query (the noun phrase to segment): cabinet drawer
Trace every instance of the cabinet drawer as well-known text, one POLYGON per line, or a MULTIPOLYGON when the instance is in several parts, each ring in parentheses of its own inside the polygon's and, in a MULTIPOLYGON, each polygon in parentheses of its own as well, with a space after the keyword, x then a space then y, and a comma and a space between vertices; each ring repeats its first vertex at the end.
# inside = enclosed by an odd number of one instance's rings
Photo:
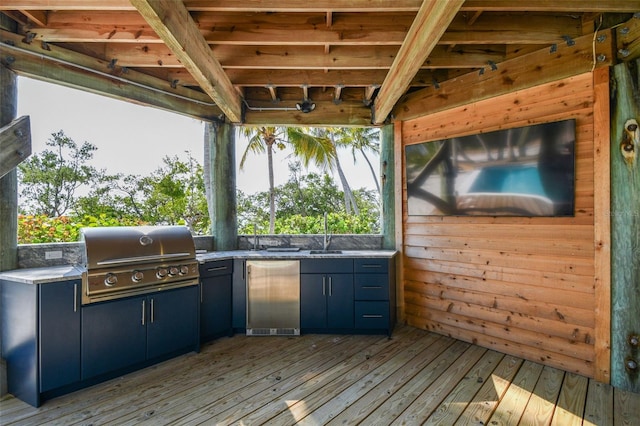
POLYGON ((390 319, 389 316, 389 302, 361 302, 355 301, 355 329, 379 329, 388 328, 390 319))
POLYGON ((387 273, 389 269, 389 259, 385 258, 355 258, 354 261, 354 273, 387 273))
POLYGON ((325 259, 302 259, 300 263, 300 273, 317 273, 321 274, 332 273, 353 273, 353 259, 349 258, 349 259, 323 258, 325 259))
POLYGON ((233 260, 230 259, 228 260, 212 261, 201 264, 199 270, 201 278, 215 276, 231 274, 233 270, 233 260))
POLYGON ((389 291, 388 274, 356 274, 354 279, 355 293, 355 300, 389 300, 389 291))

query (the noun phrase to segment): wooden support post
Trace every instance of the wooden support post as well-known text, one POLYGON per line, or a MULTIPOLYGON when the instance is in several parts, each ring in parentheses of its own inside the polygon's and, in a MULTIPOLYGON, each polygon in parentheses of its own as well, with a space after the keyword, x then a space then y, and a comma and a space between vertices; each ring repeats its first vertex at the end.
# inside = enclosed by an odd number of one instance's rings
POLYGON ((640 336, 640 162, 637 157, 640 147, 638 121, 640 121, 640 106, 636 101, 637 89, 628 64, 620 63, 614 67, 613 106, 611 126, 611 255, 612 282, 611 294, 612 298, 611 321, 611 383, 614 387, 640 393, 640 349, 631 336, 640 336))
POLYGON ((230 250, 237 249, 236 184, 235 161, 235 136, 234 126, 224 123, 210 123, 205 125, 205 153, 204 158, 205 182, 211 227, 211 232, 214 238, 214 250, 230 250))
MULTIPOLYGON (((18 265, 17 246, 17 172, 14 168, 0 178, 0 271, 15 269, 18 265)), ((17 79, 15 74, 0 64, 0 93, 2 97, 0 104, 0 128, 13 120, 17 113, 17 79)), ((0 398, 7 393, 6 366, 4 361, 0 359, 0 398)), ((0 338, 0 353, 2 350, 2 343, 0 338)), ((3 308, 0 303, 0 311, 3 308)))
POLYGON ((381 196, 382 205, 381 210, 382 217, 381 230, 383 237, 383 248, 388 249, 395 249, 395 171, 394 136, 394 125, 386 125, 382 127, 381 136, 380 159, 381 167, 380 178, 382 183, 381 188, 382 193, 381 196))
MULTIPOLYGON (((0 271, 13 269, 17 268, 17 173, 15 167, 13 169, 0 178, 0 271)), ((2 102, 0 102, 0 127, 3 127, 15 119, 17 112, 17 79, 15 74, 4 66, 0 65, 0 93, 2 93, 2 102)))

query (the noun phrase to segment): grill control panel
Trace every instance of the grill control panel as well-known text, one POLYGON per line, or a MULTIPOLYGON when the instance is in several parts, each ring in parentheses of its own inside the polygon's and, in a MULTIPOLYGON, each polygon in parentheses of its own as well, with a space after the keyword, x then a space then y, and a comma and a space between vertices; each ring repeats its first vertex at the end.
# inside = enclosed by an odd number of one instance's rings
POLYGON ((112 268, 88 271, 83 290, 83 303, 90 303, 94 301, 107 300, 142 293, 147 289, 151 291, 156 287, 167 288, 174 285, 178 287, 187 282, 197 281, 199 277, 198 264, 196 260, 165 264, 131 265, 127 267, 112 268))

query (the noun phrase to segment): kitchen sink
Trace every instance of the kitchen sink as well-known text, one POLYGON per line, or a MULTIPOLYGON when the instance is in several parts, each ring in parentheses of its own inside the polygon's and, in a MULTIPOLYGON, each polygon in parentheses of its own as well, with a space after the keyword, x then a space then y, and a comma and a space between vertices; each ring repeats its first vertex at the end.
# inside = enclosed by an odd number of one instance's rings
POLYGON ((342 253, 342 250, 310 250, 309 254, 338 254, 342 253))

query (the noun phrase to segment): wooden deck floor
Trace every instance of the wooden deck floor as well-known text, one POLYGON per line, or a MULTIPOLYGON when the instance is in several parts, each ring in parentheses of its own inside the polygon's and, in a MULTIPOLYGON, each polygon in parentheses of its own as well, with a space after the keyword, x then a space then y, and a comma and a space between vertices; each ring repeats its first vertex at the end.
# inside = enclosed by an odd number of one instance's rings
POLYGON ((10 396, 0 401, 0 425, 72 424, 85 425, 163 425, 229 424, 246 425, 336 424, 529 425, 640 425, 640 395, 618 390, 583 377, 406 326, 399 326, 391 339, 381 336, 306 335, 299 337, 248 337, 240 335, 220 339, 204 346, 199 354, 191 353, 102 384, 51 400, 36 409, 10 396))

